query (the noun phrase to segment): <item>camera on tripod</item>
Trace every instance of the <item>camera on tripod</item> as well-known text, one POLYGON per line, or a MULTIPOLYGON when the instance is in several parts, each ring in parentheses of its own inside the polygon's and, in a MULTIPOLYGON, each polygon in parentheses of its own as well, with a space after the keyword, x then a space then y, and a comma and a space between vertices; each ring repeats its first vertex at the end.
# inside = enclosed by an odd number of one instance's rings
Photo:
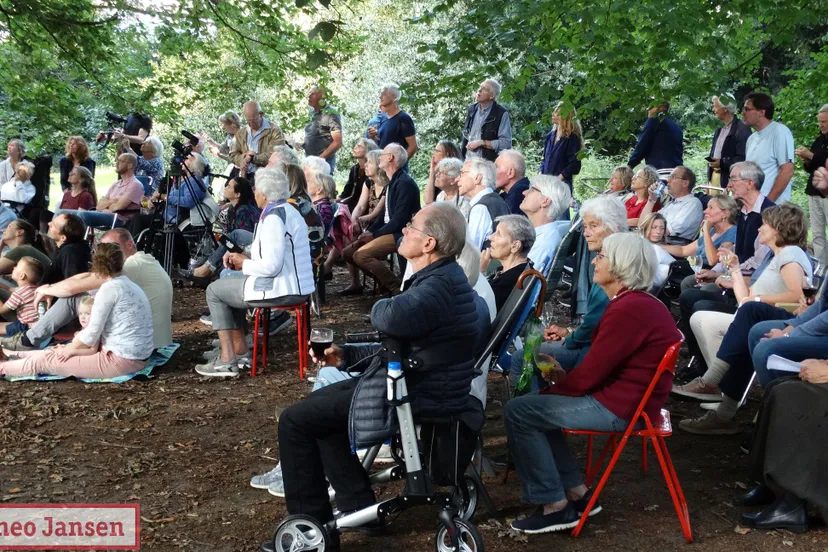
POLYGON ((99 133, 99 141, 101 133, 105 138, 105 140, 99 149, 104 149, 111 143, 114 133, 117 129, 116 125, 122 125, 126 122, 126 118, 117 114, 108 111, 105 113, 107 121, 107 128, 99 133))
POLYGON ((188 139, 187 144, 183 144, 180 140, 174 140, 171 145, 174 152, 170 165, 169 175, 173 177, 181 176, 182 173, 181 168, 183 163, 192 152, 194 148, 199 142, 199 138, 187 130, 182 130, 181 134, 188 139))

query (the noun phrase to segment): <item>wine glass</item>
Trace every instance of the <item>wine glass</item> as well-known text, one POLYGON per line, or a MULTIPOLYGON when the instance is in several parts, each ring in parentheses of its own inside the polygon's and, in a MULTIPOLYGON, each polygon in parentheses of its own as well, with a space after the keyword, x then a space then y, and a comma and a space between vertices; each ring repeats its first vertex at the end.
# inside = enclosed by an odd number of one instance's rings
POLYGON ((704 262, 703 257, 698 255, 687 256, 688 263, 695 274, 698 274, 702 270, 704 262))
POLYGON ((542 353, 539 348, 534 351, 533 358, 536 367, 545 375, 546 375, 554 371, 559 372, 558 376, 552 379, 553 380, 549 382, 553 384, 565 373, 559 363, 555 358, 548 354, 542 353))
POLYGON ((817 294, 819 290, 819 287, 815 285, 815 282, 811 282, 806 275, 803 276, 802 289, 805 300, 805 305, 811 305, 814 301, 817 294))
POLYGON ((730 269, 730 265, 734 259, 735 255, 735 246, 729 243, 724 245, 720 248, 719 255, 720 262, 722 263, 725 268, 725 272, 722 278, 727 280, 731 280, 730 269))
POLYGON ((331 347, 333 341, 334 333, 332 329, 324 328, 314 328, 311 330, 310 345, 317 360, 316 365, 317 370, 316 375, 308 378, 308 382, 327 384, 328 382, 318 376, 319 371, 324 365, 324 351, 331 347))

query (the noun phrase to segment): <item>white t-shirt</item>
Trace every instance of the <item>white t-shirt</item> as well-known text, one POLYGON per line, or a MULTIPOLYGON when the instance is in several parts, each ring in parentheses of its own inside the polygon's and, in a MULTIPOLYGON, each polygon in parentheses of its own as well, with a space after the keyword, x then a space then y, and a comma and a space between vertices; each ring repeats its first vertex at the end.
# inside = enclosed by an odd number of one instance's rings
POLYGON ((147 298, 150 306, 155 349, 172 344, 171 314, 173 295, 172 283, 169 277, 155 258, 143 252, 137 252, 126 259, 122 272, 143 291, 147 298))
POLYGON ((786 265, 793 262, 799 264, 803 269, 807 278, 809 283, 812 282, 812 268, 810 260, 807 254, 800 248, 796 246, 787 246, 782 248, 779 252, 770 262, 753 285, 751 289, 752 296, 785 293, 788 289, 781 274, 782 268, 786 265))
POLYGON ((440 191, 436 198, 435 202, 440 202, 449 201, 456 206, 460 210, 464 217, 468 217, 471 207, 470 201, 465 197, 458 193, 451 200, 447 199, 446 191, 440 191))
POLYGON ((29 204, 36 194, 35 186, 28 180, 24 182, 17 180, 12 180, 3 184, 0 188, 0 200, 5 201, 9 201, 22 204, 29 204))

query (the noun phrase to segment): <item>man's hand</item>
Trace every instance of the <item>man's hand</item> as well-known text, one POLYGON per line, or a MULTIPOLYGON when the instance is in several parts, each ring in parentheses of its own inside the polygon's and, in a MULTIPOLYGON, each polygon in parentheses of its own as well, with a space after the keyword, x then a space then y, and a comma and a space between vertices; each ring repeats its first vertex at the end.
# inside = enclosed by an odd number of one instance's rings
POLYGON ((800 146, 795 149, 795 154, 803 160, 806 161, 813 159, 814 155, 808 147, 800 146))
POLYGON ((695 278, 697 283, 714 281, 718 276, 719 278, 720 273, 709 269, 702 269, 697 273, 695 278))
POLYGON ((372 233, 370 232, 364 232, 359 236, 357 241, 361 244, 366 244, 370 242, 374 239, 372 233))
POLYGON ((565 339, 570 333, 567 328, 551 324, 544 331, 544 340, 549 341, 559 341, 565 339))
MULTIPOLYGON (((325 349, 324 356, 321 360, 324 366, 340 367, 344 358, 344 350, 340 347, 334 344, 332 344, 329 348, 325 349)), ((310 355, 314 362, 316 363, 320 361, 315 355, 312 348, 310 350, 310 355)))
POLYGON ((714 159, 708 162, 708 163, 711 168, 716 169, 720 169, 721 167, 721 163, 720 159, 714 159))
POLYGON ((376 127, 372 126, 367 129, 367 131, 369 136, 372 140, 376 141, 377 135, 378 135, 378 131, 376 127))
POLYGON ((824 360, 811 359, 803 360, 799 376, 801 380, 817 384, 828 383, 828 361, 824 360))
POLYGON ((235 253, 229 252, 224 255, 224 262, 227 267, 233 270, 241 270, 243 265, 244 261, 248 259, 246 255, 239 253, 235 253))
POLYGON ((559 362, 550 355, 541 353, 537 353, 537 356, 540 361, 551 364, 551 368, 547 369, 546 371, 542 370, 541 371, 542 378, 548 383, 555 384, 567 374, 561 367, 559 362))
POLYGON ((733 289, 733 283, 732 279, 727 279, 720 275, 715 282, 717 286, 723 289, 733 289))
POLYGON ((50 294, 49 289, 49 285, 43 285, 36 288, 34 302, 35 306, 42 301, 46 301, 48 306, 50 306, 53 298, 50 294))
POLYGON ((474 151, 484 146, 485 142, 482 140, 474 140, 476 141, 472 141, 468 142, 466 148, 471 151, 474 151))

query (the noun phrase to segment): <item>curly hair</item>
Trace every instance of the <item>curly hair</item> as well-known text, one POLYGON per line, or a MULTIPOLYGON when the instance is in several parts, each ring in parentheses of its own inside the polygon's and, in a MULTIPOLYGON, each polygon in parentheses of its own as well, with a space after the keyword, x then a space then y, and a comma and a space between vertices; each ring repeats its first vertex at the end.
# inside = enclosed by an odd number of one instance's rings
POLYGON ((91 271, 95 274, 105 278, 114 276, 122 271, 124 263, 124 255, 119 245, 112 243, 100 243, 96 248, 92 258, 91 267, 91 271))
POLYGON ((65 156, 70 159, 82 163, 88 159, 90 155, 88 144, 84 138, 80 136, 71 136, 67 141, 65 145, 65 156), (72 143, 76 143, 78 147, 78 151, 76 153, 77 157, 75 160, 70 152, 70 147, 72 143))
POLYGON ((776 231, 778 235, 776 241, 776 246, 797 246, 803 249, 807 246, 807 232, 809 227, 803 210, 798 206, 786 203, 787 204, 778 205, 771 207, 762 212, 762 221, 776 231))

